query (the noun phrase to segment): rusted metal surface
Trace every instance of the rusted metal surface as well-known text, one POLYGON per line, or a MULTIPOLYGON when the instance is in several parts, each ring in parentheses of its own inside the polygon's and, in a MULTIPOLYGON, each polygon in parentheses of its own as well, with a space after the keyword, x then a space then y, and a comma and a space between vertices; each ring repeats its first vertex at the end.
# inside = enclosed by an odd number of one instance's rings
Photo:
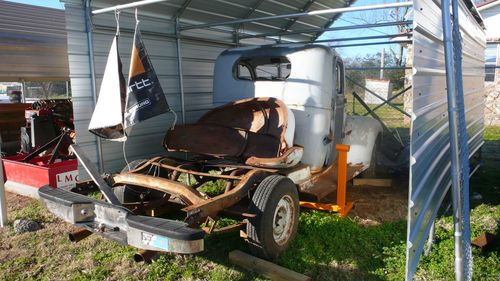
POLYGON ((492 234, 485 232, 483 232, 476 238, 470 243, 475 246, 480 248, 482 251, 486 251, 494 247, 498 240, 496 236, 492 234))
POLYGON ((284 168, 292 167, 298 164, 302 158, 303 152, 303 147, 293 147, 284 152, 281 156, 274 158, 261 158, 253 156, 247 159, 245 163, 252 166, 261 167, 284 168))
POLYGON ((232 102, 216 108, 210 111, 200 118, 198 123, 208 125, 218 125, 243 130, 247 132, 272 136, 277 139, 282 143, 282 148, 286 147, 284 136, 288 120, 288 114, 286 105, 282 101, 275 98, 262 97, 260 98, 253 98, 240 100, 232 102))
POLYGON ((238 180, 242 177, 239 176, 227 175, 210 173, 200 172, 192 170, 185 169, 177 167, 171 165, 163 164, 156 162, 154 162, 150 165, 154 165, 171 170, 177 171, 183 173, 187 173, 192 175, 196 175, 206 177, 217 178, 231 180, 238 180))
POLYGON ((150 250, 140 250, 139 252, 134 255, 134 261, 137 262, 144 262, 148 264, 159 257, 159 252, 150 250))
POLYGON ((235 204, 248 195, 250 188, 264 179, 269 174, 265 172, 256 170, 252 170, 245 174, 234 188, 228 192, 203 201, 203 202, 191 205, 181 209, 187 213, 186 222, 190 224, 199 223, 209 216, 216 216, 218 212, 235 204))
POLYGON ((86 229, 83 228, 76 231, 69 233, 68 238, 69 236, 69 240, 73 243, 77 243, 82 240, 86 238, 92 234, 92 232, 86 229))
MULTIPOLYGON (((230 176, 235 176, 244 174, 247 170, 243 169, 235 169, 230 172, 230 176)), ((226 183, 225 190, 224 192, 226 193, 230 191, 233 187, 234 185, 234 181, 227 181, 226 183)))
POLYGON ((170 151, 176 151, 191 152, 221 158, 237 158, 246 159, 251 157, 268 158, 281 157, 288 149, 285 137, 288 119, 287 106, 281 101, 274 98, 252 98, 236 101, 216 108, 208 112, 195 124, 182 126, 178 126, 173 130, 168 131, 164 141, 164 146, 170 151))
POLYGON ((183 201, 188 205, 193 204, 198 204, 204 201, 204 199, 199 192, 194 189, 190 186, 174 181, 158 177, 132 173, 123 173, 112 176, 112 179, 115 185, 119 184, 123 184, 134 185, 153 189, 171 194, 180 196, 183 201))
MULTIPOLYGON (((325 197, 332 192, 336 191, 337 187, 337 164, 335 161, 333 164, 319 172, 312 175, 310 179, 298 185, 299 191, 305 194, 312 196, 316 199, 319 200, 325 197)), ((359 164, 354 165, 350 164, 347 168, 347 180, 354 178, 363 169, 363 165, 359 164)))
POLYGON ((241 230, 242 228, 246 226, 246 223, 242 222, 240 223, 238 223, 219 228, 205 227, 201 228, 208 234, 219 234, 237 231, 241 230))

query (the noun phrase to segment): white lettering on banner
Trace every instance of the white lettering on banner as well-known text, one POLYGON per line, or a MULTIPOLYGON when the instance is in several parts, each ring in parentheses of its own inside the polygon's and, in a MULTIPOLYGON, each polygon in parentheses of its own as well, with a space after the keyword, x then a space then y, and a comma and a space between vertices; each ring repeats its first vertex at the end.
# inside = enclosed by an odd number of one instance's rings
POLYGON ((75 171, 64 172, 66 173, 61 173, 56 175, 56 183, 57 183, 56 187, 68 190, 74 187, 76 187, 76 184, 78 180, 78 170, 73 170, 75 171))
POLYGON ((129 108, 127 111, 129 112, 133 112, 138 110, 142 108, 151 104, 149 97, 148 99, 146 99, 129 108))
POLYGON ((139 90, 145 87, 149 87, 149 86, 153 85, 153 81, 152 83, 149 79, 141 79, 141 81, 136 82, 128 87, 129 88, 129 92, 132 92, 134 88, 134 87, 138 90, 139 90))

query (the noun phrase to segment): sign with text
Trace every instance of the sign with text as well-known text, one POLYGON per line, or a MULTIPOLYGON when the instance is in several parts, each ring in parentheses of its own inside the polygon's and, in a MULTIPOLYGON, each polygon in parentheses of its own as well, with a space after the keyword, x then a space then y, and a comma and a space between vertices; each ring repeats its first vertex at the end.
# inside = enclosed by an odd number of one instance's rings
POLYGON ((56 175, 56 183, 57 183, 56 187, 68 190, 75 187, 78 180, 78 170, 74 170, 72 171, 61 173, 56 175))

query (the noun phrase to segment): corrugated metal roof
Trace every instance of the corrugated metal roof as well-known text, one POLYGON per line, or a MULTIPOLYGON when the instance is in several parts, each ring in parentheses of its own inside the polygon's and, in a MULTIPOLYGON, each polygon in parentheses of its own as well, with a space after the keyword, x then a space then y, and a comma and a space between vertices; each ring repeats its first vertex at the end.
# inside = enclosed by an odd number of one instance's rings
POLYGON ((60 10, 21 4, 4 1, 0 1, 0 81, 41 80, 69 80, 69 75, 67 49, 66 31, 64 11, 60 10))
MULTIPOLYGON (((352 4, 354 0, 173 0, 137 8, 140 14, 172 19, 179 15, 181 25, 201 24, 228 21, 228 20, 254 18, 260 17, 326 9, 346 7, 352 4)), ((317 15, 309 17, 282 19, 277 19, 258 22, 247 23, 240 25, 225 26, 211 29, 228 33, 233 33, 236 28, 245 34, 250 34, 276 32, 288 30, 319 29, 329 26, 338 15, 317 15)), ((308 41, 313 40, 319 36, 322 32, 312 32, 281 37, 286 41, 308 41)), ((94 0, 92 5, 94 9, 110 7, 116 5, 130 3, 130 0, 116 0, 108 1, 94 0)), ((232 35, 224 40, 232 40, 232 35)), ((131 13, 132 9, 122 12, 131 13)))

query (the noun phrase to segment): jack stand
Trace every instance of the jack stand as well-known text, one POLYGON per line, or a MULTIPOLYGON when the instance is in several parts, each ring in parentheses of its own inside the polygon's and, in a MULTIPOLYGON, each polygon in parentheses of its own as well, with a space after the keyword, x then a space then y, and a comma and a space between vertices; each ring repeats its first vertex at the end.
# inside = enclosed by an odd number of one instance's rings
POLYGON ((346 196, 347 174, 347 153, 351 147, 349 145, 337 144, 335 149, 338 151, 337 168, 338 166, 337 181, 337 205, 333 204, 301 201, 300 204, 301 207, 320 210, 325 211, 336 212, 340 213, 340 217, 346 216, 349 211, 353 208, 353 202, 346 202, 346 196))

